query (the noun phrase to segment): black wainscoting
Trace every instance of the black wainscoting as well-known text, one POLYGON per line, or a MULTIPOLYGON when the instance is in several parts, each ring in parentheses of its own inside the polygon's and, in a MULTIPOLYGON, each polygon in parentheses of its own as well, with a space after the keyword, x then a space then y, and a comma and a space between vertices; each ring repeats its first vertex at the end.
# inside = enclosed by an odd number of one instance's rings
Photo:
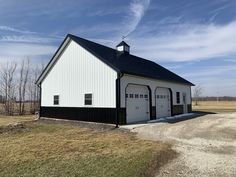
POLYGON ((125 125, 126 123, 126 108, 119 108, 118 111, 119 109, 119 114, 118 112, 119 118, 119 124, 121 125, 125 125))
POLYGON ((152 106, 152 111, 151 120, 157 119, 156 118, 156 106, 152 106))
POLYGON ((108 123, 115 124, 116 122, 116 108, 93 108, 65 107, 41 107, 40 109, 41 117, 53 118, 62 119, 76 120, 94 122, 108 123))
POLYGON ((173 115, 183 114, 184 110, 183 112, 183 105, 173 105, 172 110, 173 108, 173 115))
POLYGON ((192 104, 188 104, 188 113, 192 112, 192 104))

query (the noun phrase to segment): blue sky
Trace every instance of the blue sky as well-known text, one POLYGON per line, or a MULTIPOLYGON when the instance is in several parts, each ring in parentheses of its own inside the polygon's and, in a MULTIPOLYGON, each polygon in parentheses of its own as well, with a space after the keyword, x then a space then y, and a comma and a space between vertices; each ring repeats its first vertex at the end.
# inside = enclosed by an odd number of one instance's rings
POLYGON ((29 57, 35 62, 48 62, 67 33, 71 33, 100 43, 112 47, 121 41, 122 36, 127 36, 125 40, 131 47, 131 53, 148 59, 156 62, 184 77, 193 83, 202 85, 204 95, 213 96, 219 95, 236 96, 236 0, 164 0, 122 0, 118 1, 108 0, 91 1, 85 0, 43 0, 39 1, 33 0, 0 0, 0 63, 14 60, 19 61, 23 58, 29 57))

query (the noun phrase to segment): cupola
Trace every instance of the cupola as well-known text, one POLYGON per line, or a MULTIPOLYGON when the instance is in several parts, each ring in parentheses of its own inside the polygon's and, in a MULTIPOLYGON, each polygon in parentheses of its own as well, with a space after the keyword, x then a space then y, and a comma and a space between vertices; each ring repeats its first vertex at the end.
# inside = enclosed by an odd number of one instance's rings
POLYGON ((119 43, 116 47, 117 51, 121 52, 125 52, 129 53, 130 51, 130 46, 126 43, 123 41, 119 43))

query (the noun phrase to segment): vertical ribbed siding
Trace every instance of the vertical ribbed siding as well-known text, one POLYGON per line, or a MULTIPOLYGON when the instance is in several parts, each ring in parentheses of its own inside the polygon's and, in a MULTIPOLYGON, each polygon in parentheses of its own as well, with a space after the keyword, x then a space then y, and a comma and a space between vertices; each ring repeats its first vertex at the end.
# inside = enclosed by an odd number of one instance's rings
POLYGON ((117 77, 117 73, 111 68, 104 63, 86 50, 77 44, 75 42, 71 41, 57 62, 42 83, 42 106, 53 106, 53 95, 57 94, 60 95, 60 107, 84 107, 84 93, 93 93, 93 103, 92 107, 100 107, 115 108, 116 104, 115 89, 116 91, 115 81, 117 77))
POLYGON ((82 107, 84 108, 76 107, 41 107, 41 117, 54 118, 61 119, 76 120, 94 122, 98 122, 115 124, 116 122, 116 108, 88 108, 82 107))

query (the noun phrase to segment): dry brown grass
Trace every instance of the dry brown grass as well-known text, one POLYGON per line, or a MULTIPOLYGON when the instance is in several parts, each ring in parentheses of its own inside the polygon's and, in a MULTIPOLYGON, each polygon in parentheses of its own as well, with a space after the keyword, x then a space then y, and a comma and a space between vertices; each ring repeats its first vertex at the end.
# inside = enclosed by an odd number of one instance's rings
POLYGON ((158 142, 147 141, 138 139, 137 137, 131 134, 114 131, 99 131, 68 125, 57 125, 41 123, 38 122, 29 124, 27 128, 19 132, 4 133, 0 135, 0 176, 70 176, 93 177, 111 177, 150 176, 154 176, 159 167, 174 157, 176 154, 169 145, 158 142))
POLYGON ((0 126, 4 126, 10 124, 18 123, 20 122, 33 121, 35 118, 35 116, 30 115, 32 116, 6 116, 0 115, 0 126))
POLYGON ((236 112, 236 101, 217 101, 219 102, 215 101, 199 101, 197 106, 196 106, 194 101, 192 104, 193 111, 201 111, 218 112, 236 112))

